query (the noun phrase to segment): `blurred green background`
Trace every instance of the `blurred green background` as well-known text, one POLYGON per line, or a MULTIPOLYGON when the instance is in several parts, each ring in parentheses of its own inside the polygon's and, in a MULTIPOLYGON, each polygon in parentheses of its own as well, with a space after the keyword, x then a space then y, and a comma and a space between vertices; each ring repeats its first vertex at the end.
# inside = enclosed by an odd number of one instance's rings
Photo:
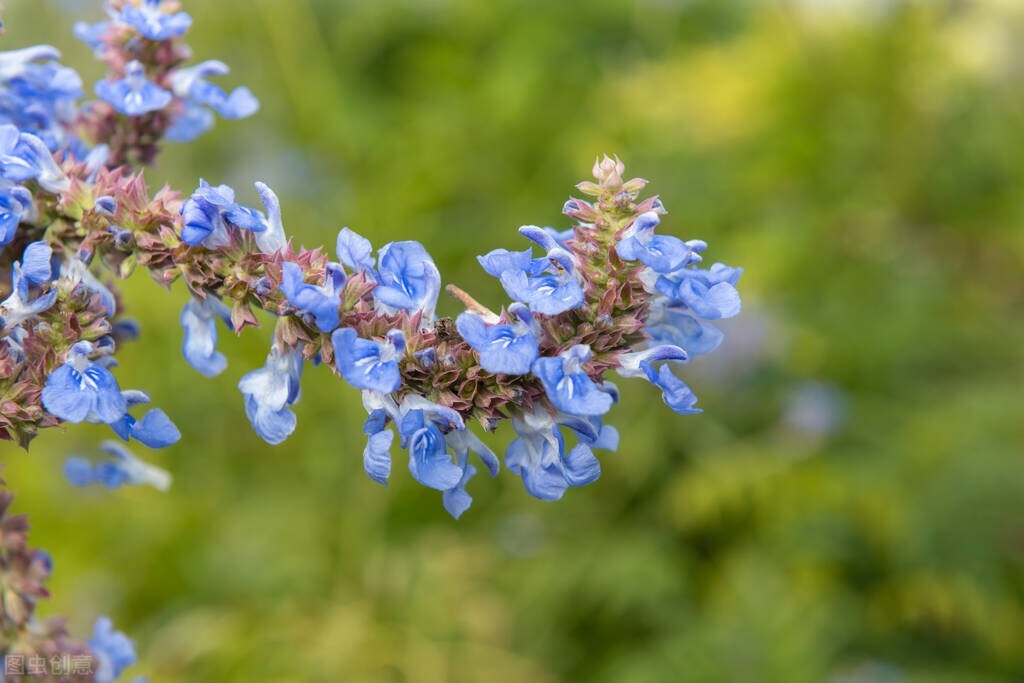
MULTIPOLYGON (((210 0, 195 1, 192 40, 196 59, 224 59, 263 102, 257 118, 219 125, 196 145, 170 147, 148 179, 190 191, 201 177, 234 185, 247 203, 257 203, 250 182, 264 179, 283 196, 286 229, 303 245, 332 244, 338 228, 348 225, 375 241, 416 238, 429 246, 445 277, 494 304, 505 297, 473 257, 494 248, 521 246, 514 229, 524 222, 569 227, 559 208, 600 152, 618 153, 667 203, 666 231, 710 242, 709 258, 743 266, 744 314, 730 325, 724 347, 683 372, 706 413, 676 417, 646 383, 622 382, 623 400, 610 417, 623 433, 620 452, 604 456, 602 480, 551 505, 530 498, 511 474, 472 481, 473 507, 458 523, 446 516, 437 494, 412 482, 399 458, 388 491, 362 474, 359 396, 323 368, 306 372, 297 433, 281 447, 267 447, 248 428, 235 382, 264 359, 269 329, 221 339, 230 367, 218 380, 203 379, 179 357, 181 286, 169 296, 140 273, 124 289, 145 338, 121 352, 121 386, 146 388, 183 430, 180 445, 146 456, 174 473, 171 492, 74 490, 58 474, 65 455, 94 452, 106 429, 80 428, 43 435, 29 454, 1 445, 17 510, 32 513, 33 541, 55 555, 54 597, 43 614, 67 613, 80 634, 103 612, 137 640, 142 671, 154 681, 655 683, 670 682, 980 683, 1024 680, 1024 224, 1024 4, 1017 0, 590 0, 210 0)), ((68 36, 72 17, 100 19, 99 1, 7 0, 5 50, 44 41, 60 46, 90 84, 102 72, 68 36)))

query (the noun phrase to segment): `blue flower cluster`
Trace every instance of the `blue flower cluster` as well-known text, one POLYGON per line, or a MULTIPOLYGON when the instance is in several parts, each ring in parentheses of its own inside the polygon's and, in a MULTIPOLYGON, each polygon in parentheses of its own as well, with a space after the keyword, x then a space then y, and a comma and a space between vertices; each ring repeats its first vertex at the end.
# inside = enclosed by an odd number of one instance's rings
POLYGON ((733 317, 740 312, 741 304, 736 285, 743 270, 716 263, 709 270, 693 267, 702 261, 700 254, 707 246, 700 240, 685 242, 670 236, 654 235, 654 229, 660 220, 657 212, 651 211, 640 215, 621 236, 616 248, 620 257, 628 261, 638 261, 645 266, 640 277, 653 295, 650 301, 650 310, 645 329, 651 339, 647 350, 625 355, 620 359, 622 366, 618 371, 620 375, 644 377, 662 390, 665 403, 680 415, 699 412, 694 406, 696 398, 688 386, 675 376, 667 366, 656 368, 652 363, 656 360, 672 360, 685 361, 690 357, 713 351, 722 341, 723 333, 708 321, 733 317))
POLYGON ((646 329, 656 343, 674 345, 684 348, 690 356, 709 353, 718 347, 725 335, 709 321, 731 318, 738 315, 741 309, 740 295, 735 289, 743 270, 715 263, 708 270, 691 267, 701 262, 700 253, 707 247, 702 241, 682 242, 672 237, 653 235, 653 230, 659 221, 658 214, 651 212, 640 216, 618 244, 619 255, 626 260, 639 260, 648 267, 642 276, 654 294, 646 329))
MULTIPOLYGON (((171 125, 163 133, 164 138, 173 142, 189 142, 211 129, 214 124, 214 112, 226 119, 248 118, 259 110, 259 102, 248 88, 239 87, 229 93, 209 81, 209 77, 229 74, 229 68, 222 62, 210 60, 191 67, 172 69, 164 75, 165 65, 157 64, 148 77, 145 65, 136 60, 126 64, 123 78, 98 81, 95 87, 95 94, 121 114, 134 117, 167 109, 172 115, 171 125), (159 76, 159 84, 149 76, 159 76)), ((93 24, 79 23, 75 25, 75 35, 92 48, 97 57, 105 58, 112 49, 111 41, 122 40, 121 34, 127 31, 149 41, 168 41, 184 36, 193 22, 187 12, 170 10, 171 5, 160 0, 143 0, 139 5, 129 3, 116 10, 108 7, 109 20, 93 24)))
MULTIPOLYGON (((419 243, 410 241, 390 243, 378 249, 376 261, 372 257, 372 246, 369 241, 346 228, 339 233, 337 244, 338 261, 325 264, 322 283, 309 283, 302 267, 292 262, 282 262, 282 280, 278 288, 296 312, 325 334, 331 334, 336 368, 347 381, 359 389, 387 394, 395 391, 402 385, 397 361, 405 347, 403 333, 395 329, 382 340, 360 338, 354 329, 340 327, 341 294, 349 276, 358 273, 375 283, 373 292, 378 313, 417 312, 424 327, 433 323, 434 310, 440 289, 440 274, 426 250, 419 243)), ((298 400, 302 360, 301 353, 274 344, 265 367, 247 374, 238 385, 245 398, 247 413, 254 428, 261 437, 270 443, 280 443, 295 429, 295 415, 288 407, 298 400)), ((216 328, 211 322, 201 326, 189 321, 185 347, 203 348, 203 355, 214 349, 216 328)), ((239 224, 227 217, 235 205, 212 205, 230 226, 239 224)), ((186 353, 186 359, 201 371, 206 366, 186 353)), ((231 194, 226 187, 217 191, 222 198, 231 194)))
POLYGON ((372 479, 386 485, 391 469, 390 448, 394 439, 394 431, 388 426, 392 424, 397 428, 401 447, 409 451, 408 468, 414 479, 425 486, 441 491, 443 506, 453 517, 458 518, 470 506, 472 499, 466 490, 466 484, 476 473, 476 467, 469 463, 470 452, 477 456, 493 477, 500 470, 497 457, 465 424, 458 412, 430 401, 420 396, 408 396, 399 403, 385 393, 365 389, 362 400, 369 414, 363 429, 369 438, 364 453, 364 469, 372 479))

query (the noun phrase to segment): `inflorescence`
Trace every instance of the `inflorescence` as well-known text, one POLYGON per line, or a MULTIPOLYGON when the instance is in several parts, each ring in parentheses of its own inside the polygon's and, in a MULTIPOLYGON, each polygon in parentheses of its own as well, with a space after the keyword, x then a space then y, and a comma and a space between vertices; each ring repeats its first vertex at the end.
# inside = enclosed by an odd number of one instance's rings
MULTIPOLYGON (((413 241, 391 242, 374 251, 370 241, 345 227, 338 235, 334 253, 294 247, 283 227, 280 203, 271 188, 256 182, 263 210, 239 204, 231 187, 203 182, 185 198, 166 187, 151 196, 138 169, 156 158, 161 140, 188 140, 210 129, 214 112, 231 119, 254 114, 259 104, 246 87, 227 92, 207 79, 228 72, 220 61, 186 66, 190 51, 181 40, 192 21, 176 2, 112 0, 106 22, 74 27, 111 72, 93 88, 100 100, 78 103, 84 92, 76 72, 58 63, 54 48, 38 46, 0 54, 0 239, 10 291, 0 305, 1 435, 26 446, 40 428, 79 422, 107 423, 119 438, 159 449, 181 438, 173 422, 160 409, 131 413, 150 398, 142 391, 121 389, 112 371, 116 349, 139 332, 124 313, 111 281, 144 267, 163 286, 182 278, 191 295, 181 314, 184 359, 210 377, 224 371, 227 359, 217 349, 218 326, 237 332, 257 324, 256 309, 275 315, 276 323, 266 365, 245 375, 239 383, 247 415, 259 436, 275 445, 293 433, 304 364, 325 364, 361 392, 367 412, 366 473, 383 484, 390 475, 393 441, 409 452, 409 471, 418 482, 443 492, 444 506, 457 518, 471 503, 465 484, 475 474, 471 453, 494 475, 499 459, 469 428, 474 421, 488 432, 510 419, 516 436, 505 452, 505 462, 536 498, 558 500, 568 488, 594 482, 601 469, 593 450, 616 448, 618 434, 602 420, 619 397, 607 374, 644 378, 661 389, 665 403, 679 414, 696 413, 696 398, 671 368, 718 346, 723 337, 712 321, 739 313, 738 269, 718 264, 700 268, 706 244, 655 233, 665 208, 656 197, 638 198, 647 181, 625 178, 621 161, 605 157, 594 164, 595 182, 584 182, 562 209, 576 224, 565 232, 529 225, 518 230, 533 245, 521 251, 496 250, 478 258, 485 272, 498 279, 512 302, 493 312, 453 285, 447 288, 467 309, 453 320, 436 314, 442 277, 423 245, 413 241)), ((73 482, 166 484, 167 480, 118 445, 106 447, 116 459, 95 467, 77 459, 66 467, 73 482)))
MULTIPOLYGON (((144 391, 122 389, 113 373, 116 351, 140 332, 125 313, 113 283, 141 267, 164 287, 183 279, 190 296, 181 313, 184 359, 206 377, 224 372, 228 360, 216 349, 220 325, 236 333, 258 325, 257 310, 277 319, 265 365, 244 375, 238 385, 251 426, 268 444, 282 443, 295 429, 302 370, 307 363, 324 364, 361 392, 366 410, 364 464, 368 476, 385 485, 391 473, 394 442, 407 451, 409 472, 419 483, 442 492, 443 506, 457 518, 472 504, 466 484, 477 472, 472 455, 494 476, 500 459, 473 431, 473 422, 489 433, 509 419, 515 436, 505 451, 505 464, 537 499, 555 500, 601 475, 595 451, 617 449, 618 433, 603 420, 620 396, 609 375, 643 378, 659 388, 665 403, 678 414, 697 413, 695 396, 672 368, 719 346, 723 336, 713 321, 739 314, 738 268, 701 265, 706 243, 655 233, 665 209, 657 197, 639 198, 647 181, 625 178, 622 161, 604 156, 562 210, 575 224, 565 231, 529 225, 518 230, 532 245, 520 251, 496 250, 478 258, 484 270, 499 281, 511 301, 494 312, 451 284, 447 289, 466 309, 453 319, 436 314, 443 278, 423 245, 411 240, 379 246, 345 227, 332 250, 295 248, 284 229, 280 203, 271 188, 256 182, 262 209, 239 204, 232 188, 203 181, 187 196, 165 187, 151 195, 140 170, 157 158, 162 142, 187 142, 211 129, 216 115, 229 120, 254 115, 260 104, 246 87, 226 91, 212 81, 229 70, 218 60, 189 65, 191 52, 182 39, 192 22, 176 0, 109 0, 103 23, 75 25, 74 32, 109 69, 88 102, 79 74, 58 62, 59 52, 45 44, 0 54, 0 437, 27 447, 41 428, 85 422, 107 424, 120 440, 160 449, 181 439, 177 427, 160 408, 139 409, 151 400, 144 391)), ((130 642, 101 619, 89 644, 70 642, 59 625, 38 624, 28 618, 49 567, 48 557, 24 547, 23 523, 4 517, 0 569, 22 602, 3 602, 6 644, 96 657, 95 681, 114 680, 134 658, 130 642)), ((170 474, 137 458, 119 441, 104 442, 107 462, 69 458, 64 473, 75 484, 170 486, 170 474)))

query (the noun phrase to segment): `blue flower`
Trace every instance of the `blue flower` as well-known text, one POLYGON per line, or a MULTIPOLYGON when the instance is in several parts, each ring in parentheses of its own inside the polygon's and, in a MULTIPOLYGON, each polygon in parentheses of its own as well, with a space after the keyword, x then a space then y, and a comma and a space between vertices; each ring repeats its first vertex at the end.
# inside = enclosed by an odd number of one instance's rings
MULTIPOLYGON (((159 409, 152 409, 146 413, 142 420, 138 420, 127 412, 121 419, 110 425, 114 432, 126 442, 133 438, 150 448, 157 449, 169 446, 180 440, 181 436, 180 431, 163 411, 159 409)), ((150 398, 145 392, 134 390, 122 392, 128 409, 136 405, 149 403, 150 398)))
POLYGON ((116 489, 126 485, 147 485, 164 492, 169 489, 172 479, 170 474, 164 470, 139 459, 123 446, 115 441, 105 441, 100 445, 100 449, 114 458, 94 465, 82 458, 74 457, 66 459, 64 466, 64 473, 69 482, 75 486, 82 487, 94 484, 99 484, 110 489, 116 489))
POLYGON ((722 342, 724 334, 713 325, 691 315, 685 305, 674 303, 666 297, 658 295, 653 297, 646 327, 647 332, 655 343, 676 345, 685 349, 689 355, 694 356, 708 353, 715 350, 722 342))
POLYGON ((457 487, 463 479, 463 469, 453 463, 447 451, 447 444, 444 435, 432 419, 428 419, 422 409, 412 409, 403 415, 399 428, 403 442, 409 450, 409 469, 414 479, 424 485, 444 492, 457 487))
POLYGON ((683 269, 670 276, 660 276, 656 283, 656 289, 673 301, 683 304, 697 317, 709 320, 733 317, 741 311, 740 298, 735 285, 742 273, 742 269, 730 268, 721 264, 714 264, 710 270, 683 269))
POLYGON ((466 426, 460 422, 448 422, 449 429, 445 435, 447 445, 458 458, 462 458, 470 453, 477 455, 486 467, 492 477, 496 476, 500 468, 499 460, 492 450, 488 447, 466 426))
POLYGON ((184 103, 184 110, 175 117, 166 135, 169 140, 176 142, 188 142, 208 131, 214 124, 214 117, 210 107, 226 119, 238 119, 250 116, 259 110, 259 102, 248 88, 240 87, 229 93, 205 80, 210 76, 229 74, 229 68, 220 61, 207 61, 195 66, 178 70, 171 77, 171 86, 174 92, 184 103))
POLYGON ((117 20, 133 28, 142 36, 153 41, 162 41, 186 33, 193 21, 187 13, 181 11, 173 13, 164 12, 161 8, 162 0, 143 0, 139 7, 129 3, 124 6, 116 16, 117 20))
POLYGON ((235 203, 235 191, 227 185, 212 186, 201 179, 200 186, 182 206, 181 213, 184 220, 182 239, 188 244, 194 246, 200 245, 214 250, 231 242, 226 228, 230 225, 256 232, 266 231, 268 227, 264 219, 254 210, 235 203))
POLYGON ((22 134, 16 126, 8 124, 0 126, 0 174, 4 178, 16 182, 23 182, 35 178, 39 173, 24 155, 22 147, 22 134))
POLYGON ((283 349, 275 344, 272 349, 263 368, 247 373, 239 382, 238 386, 244 397, 247 416, 258 435, 270 444, 275 445, 282 442, 294 431, 296 424, 295 414, 287 408, 299 399, 300 389, 299 384, 302 368, 302 355, 297 349, 283 349))
POLYGON ((560 499, 568 488, 582 486, 597 480, 600 475, 600 463, 594 455, 591 446, 582 442, 566 453, 564 439, 559 431, 557 422, 539 407, 534 412, 512 417, 513 427, 518 436, 509 446, 506 452, 506 466, 513 472, 521 477, 528 492, 539 499, 552 501, 560 499))
POLYGON ((654 363, 665 361, 688 361, 688 355, 682 348, 672 345, 659 345, 637 352, 626 353, 619 356, 620 366, 616 372, 625 377, 642 377, 663 390, 663 401, 679 414, 694 414, 702 411, 693 407, 697 399, 689 387, 674 375, 668 365, 664 365, 659 369, 654 368, 654 363))
POLYGON ((374 259, 372 255, 372 245, 370 241, 346 227, 339 232, 336 248, 339 261, 352 272, 373 271, 374 267, 374 259))
POLYGON ((113 683, 126 668, 136 663, 137 659, 132 641, 124 633, 114 631, 111 620, 106 617, 99 617, 95 623, 93 636, 87 641, 90 648, 98 661, 98 665, 94 675, 95 683, 113 683))
POLYGON ((490 449, 467 428, 458 412, 416 395, 407 396, 399 407, 391 397, 378 392, 363 391, 363 403, 369 414, 362 430, 369 436, 364 455, 364 469, 373 480, 386 485, 391 469, 390 449, 394 434, 387 426, 392 421, 398 426, 401 438, 401 447, 409 449, 409 468, 415 479, 425 485, 443 492, 442 500, 447 511, 457 518, 470 506, 472 500, 465 488, 467 482, 476 473, 476 468, 468 464, 469 453, 476 453, 493 476, 497 474, 499 467, 498 459, 490 449), (452 451, 457 462, 453 463, 447 449, 452 451))
POLYGON ((231 237, 227 229, 231 227, 243 229, 254 233, 257 245, 265 254, 280 250, 287 242, 282 224, 279 200, 270 188, 261 182, 254 183, 267 212, 266 216, 254 209, 236 203, 234 190, 227 185, 211 186, 204 180, 200 180, 200 186, 182 206, 181 213, 183 219, 182 240, 193 246, 201 245, 209 249, 217 249, 231 243, 231 237))
POLYGON ((322 332, 329 333, 338 327, 339 319, 340 293, 344 286, 346 277, 338 264, 326 264, 325 282, 321 285, 305 284, 304 279, 305 273, 298 264, 290 262, 282 262, 282 281, 280 288, 290 303, 301 311, 310 315, 314 318, 316 325, 322 332))
POLYGON ((583 369, 583 365, 591 356, 590 348, 585 345, 576 345, 556 357, 543 357, 536 360, 533 366, 533 372, 541 381, 549 399, 554 406, 563 411, 572 415, 593 416, 604 414, 610 409, 614 401, 610 394, 593 382, 583 369))
POLYGON ((74 344, 67 354, 66 362, 49 375, 42 393, 42 402, 47 411, 57 417, 70 423, 95 422, 110 424, 121 419, 127 410, 127 403, 113 375, 102 365, 89 359, 95 348, 88 340, 74 344))
POLYGON ((584 297, 582 289, 574 274, 575 268, 571 253, 556 245, 548 253, 547 257, 531 260, 524 269, 515 269, 505 270, 500 276, 500 281, 509 296, 528 305, 533 312, 549 315, 554 315, 576 308, 583 303, 584 297))
POLYGON ((44 142, 37 136, 19 131, 14 125, 0 125, 0 177, 18 183, 35 179, 43 189, 55 194, 65 191, 70 187, 70 182, 44 142))
POLYGON ((467 312, 458 317, 456 323, 459 334, 479 354, 481 366, 489 372, 521 375, 529 373, 538 355, 537 339, 526 323, 487 325, 479 315, 467 312))
POLYGON ((630 227, 624 231, 617 245, 616 249, 620 257, 630 261, 639 260, 657 273, 670 273, 700 260, 698 251, 707 246, 702 242, 686 243, 675 237, 659 235, 654 235, 654 228, 660 223, 657 212, 649 211, 639 216, 630 227))
POLYGON ((138 116, 165 108, 173 99, 172 93, 160 87, 146 78, 144 66, 136 60, 129 63, 125 68, 125 78, 116 81, 104 80, 97 82, 95 89, 96 95, 109 104, 119 113, 129 116, 138 116))
POLYGON ((389 334, 387 341, 381 342, 359 338, 355 330, 350 328, 343 328, 335 331, 332 336, 336 367, 345 379, 355 388, 386 394, 394 393, 401 385, 401 376, 398 364, 399 357, 404 348, 404 338, 400 332, 394 331, 389 334))
POLYGON ((374 297, 378 305, 386 309, 423 311, 427 319, 432 318, 441 285, 440 274, 428 253, 420 243, 413 241, 403 241, 388 243, 378 251, 377 285, 374 289, 374 297))
POLYGON ((182 239, 191 246, 202 245, 213 250, 229 242, 221 210, 234 205, 234 190, 227 185, 211 186, 204 180, 200 180, 200 186, 183 205, 180 212, 183 218, 182 239))
POLYGON ((182 99, 190 101, 197 105, 210 107, 226 119, 237 119, 249 117, 259 110, 259 102, 247 87, 238 87, 230 93, 206 80, 208 76, 227 75, 231 69, 221 61, 209 60, 192 67, 177 70, 172 77, 171 84, 175 94, 182 99))
POLYGON ((231 330, 232 326, 230 311, 224 303, 211 294, 202 300, 194 299, 185 304, 180 317, 180 323, 184 330, 182 349, 183 356, 190 365, 205 376, 210 377, 218 375, 226 368, 227 362, 225 356, 216 350, 217 338, 217 328, 216 321, 219 317, 231 330))

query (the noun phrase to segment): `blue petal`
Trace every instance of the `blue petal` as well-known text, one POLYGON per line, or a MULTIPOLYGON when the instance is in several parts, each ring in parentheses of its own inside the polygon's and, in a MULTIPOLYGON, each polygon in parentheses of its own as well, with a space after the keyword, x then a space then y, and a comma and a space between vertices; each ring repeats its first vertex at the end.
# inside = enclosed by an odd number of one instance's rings
POLYGON ((406 310, 423 310, 432 316, 440 289, 440 275, 433 261, 423 246, 414 240, 389 243, 378 251, 378 283, 373 292, 375 299, 381 304, 395 309, 406 310))
POLYGON ((580 306, 585 299, 580 285, 571 277, 554 275, 544 275, 533 277, 522 271, 506 271, 500 278, 502 285, 513 299, 526 303, 533 312, 549 315, 556 315, 580 306))
POLYGON ((647 331, 655 342, 673 344, 682 347, 692 356, 705 354, 715 350, 721 343, 725 334, 713 325, 680 311, 665 307, 659 315, 654 315, 649 319, 647 331))
MULTIPOLYGON (((304 273, 299 265, 291 262, 283 262, 282 267, 283 280, 280 288, 290 303, 297 308, 314 316, 317 327, 323 332, 330 332, 337 328, 339 320, 338 310, 340 303, 337 293, 330 297, 323 288, 304 283, 304 273)), ((328 285, 327 290, 334 289, 328 285)))
POLYGON ((521 476, 528 493, 538 499, 552 501, 561 499, 569 485, 568 484, 557 461, 558 454, 554 453, 552 445, 534 437, 519 437, 511 443, 506 452, 506 465, 512 472, 521 476), (532 451, 537 453, 536 459, 531 455, 532 451))
POLYGON ((387 412, 382 408, 378 408, 371 411, 364 423, 363 429, 363 433, 367 435, 372 435, 384 430, 386 426, 388 418, 387 412))
POLYGON ((519 252, 515 252, 504 249, 496 249, 483 256, 478 256, 477 260, 488 274, 498 279, 507 271, 525 271, 529 266, 532 260, 532 248, 519 252))
POLYGON ((561 410, 572 415, 595 416, 608 412, 613 404, 613 397, 601 390, 583 371, 566 374, 563 368, 563 359, 559 357, 543 357, 534 362, 533 372, 541 381, 551 403, 561 410))
POLYGON ((524 374, 529 373, 533 362, 538 356, 537 340, 525 325, 518 326, 509 324, 488 326, 479 316, 471 313, 463 313, 457 319, 456 323, 459 333, 468 344, 478 352, 482 367, 490 373, 524 374))
POLYGON ((191 17, 185 12, 177 12, 173 14, 168 14, 159 10, 159 3, 153 3, 149 1, 141 7, 130 5, 124 6, 117 17, 119 21, 132 27, 144 37, 151 40, 160 41, 185 34, 191 25, 192 21, 191 17))
POLYGON ((186 101, 184 112, 175 116, 170 127, 165 133, 164 138, 170 142, 181 143, 191 142, 210 130, 214 126, 215 118, 212 112, 204 107, 198 105, 191 101, 186 101))
POLYGON ((677 413, 683 415, 699 413, 703 410, 694 407, 698 399, 687 385, 675 375, 667 365, 663 365, 660 370, 656 370, 649 363, 642 363, 641 366, 647 374, 649 381, 663 390, 663 401, 677 413))
POLYGON ((297 423, 297 419, 294 413, 286 408, 275 410, 262 405, 253 397, 247 396, 245 400, 245 410, 255 432, 269 444, 276 445, 282 442, 294 432, 297 423))
POLYGON ((576 487, 586 485, 595 481, 600 477, 601 469, 599 462, 588 445, 584 444, 579 444, 569 451, 564 460, 564 476, 569 485, 576 487))
POLYGON ((356 272, 366 270, 373 270, 374 260, 372 256, 372 245, 370 241, 345 227, 338 234, 336 249, 339 261, 351 271, 356 272))
POLYGON ((526 225, 519 228, 518 232, 543 248, 546 252, 550 252, 560 246, 558 242, 546 229, 532 225, 526 225))
POLYGON ((52 415, 71 423, 79 423, 87 420, 108 423, 117 422, 126 412, 126 402, 112 374, 107 370, 94 363, 90 363, 86 369, 81 372, 66 364, 55 370, 48 378, 41 397, 44 406, 52 415))
POLYGON ((181 436, 180 431, 163 411, 159 409, 153 409, 146 413, 142 420, 137 422, 131 426, 131 436, 150 448, 157 449, 169 446, 180 440, 181 436))
POLYGON ((369 436, 367 445, 364 450, 363 457, 364 468, 368 476, 382 485, 386 485, 391 469, 390 447, 394 438, 394 432, 390 430, 379 431, 369 436))
POLYGON ((52 250, 45 242, 39 241, 28 245, 23 253, 22 262, 23 275, 31 282, 37 284, 42 284, 50 281, 52 274, 51 262, 52 250))
POLYGON ((95 483, 96 479, 92 465, 84 459, 79 457, 71 457, 66 460, 63 467, 63 471, 66 478, 72 485, 82 487, 95 483))
POLYGON ((224 355, 216 351, 217 335, 216 317, 209 312, 205 304, 193 299, 185 305, 180 318, 180 323, 185 332, 182 345, 183 356, 190 365, 205 376, 212 377, 221 373, 226 367, 227 361, 224 355))
POLYGON ((454 488, 462 478, 463 470, 453 463, 447 453, 444 437, 434 425, 428 423, 425 427, 414 433, 409 440, 409 468, 412 475, 417 481, 426 486, 443 491, 454 488))
POLYGON ((125 78, 116 81, 102 80, 95 84, 95 94, 115 108, 119 113, 131 116, 138 116, 165 108, 174 97, 171 92, 146 79, 142 65, 136 61, 127 65, 125 78))
POLYGON ((124 669, 136 663, 137 659, 132 641, 124 634, 114 630, 110 619, 106 617, 100 617, 96 621, 92 638, 88 639, 88 644, 98 660, 98 669, 94 672, 97 683, 111 683, 119 677, 124 669))
POLYGON ((442 499, 444 507, 453 518, 458 519, 472 505, 472 498, 466 490, 466 485, 471 478, 476 474, 476 467, 463 463, 463 474, 458 484, 452 488, 444 491, 442 499))
POLYGON ((335 363, 338 370, 346 380, 356 388, 388 394, 397 390, 401 385, 401 376, 397 361, 393 360, 383 361, 380 355, 384 344, 359 338, 355 330, 347 327, 334 331, 332 339, 335 350, 335 363))
POLYGON ((700 277, 686 277, 678 282, 662 276, 656 283, 656 288, 670 298, 683 303, 698 317, 710 320, 733 317, 741 311, 741 300, 735 287, 727 282, 722 282, 710 285, 702 281, 700 277))

